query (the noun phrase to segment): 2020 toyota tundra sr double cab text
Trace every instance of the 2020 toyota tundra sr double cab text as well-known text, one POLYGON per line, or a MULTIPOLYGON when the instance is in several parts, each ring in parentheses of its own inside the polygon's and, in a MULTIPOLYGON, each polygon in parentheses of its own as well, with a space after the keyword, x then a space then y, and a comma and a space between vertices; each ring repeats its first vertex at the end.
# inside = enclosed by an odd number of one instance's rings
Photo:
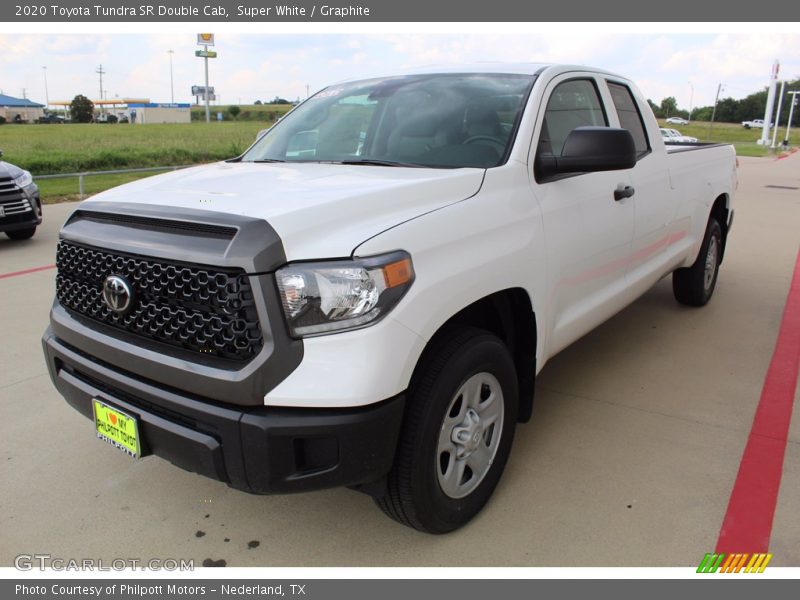
POLYGON ((482 64, 341 83, 327 87, 294 109, 238 158, 146 179, 104 192, 81 204, 63 226, 57 251, 57 291, 43 345, 53 383, 71 405, 93 421, 96 435, 134 456, 159 455, 178 466, 252 493, 290 493, 344 485, 370 494, 385 513, 403 524, 438 534, 468 522, 487 502, 504 469, 517 425, 531 417, 535 375, 552 356, 629 304, 670 273, 676 299, 686 305, 703 306, 713 294, 733 215, 731 204, 737 183, 735 152, 727 145, 686 144, 666 150, 651 110, 631 80, 599 70, 574 66, 482 64))

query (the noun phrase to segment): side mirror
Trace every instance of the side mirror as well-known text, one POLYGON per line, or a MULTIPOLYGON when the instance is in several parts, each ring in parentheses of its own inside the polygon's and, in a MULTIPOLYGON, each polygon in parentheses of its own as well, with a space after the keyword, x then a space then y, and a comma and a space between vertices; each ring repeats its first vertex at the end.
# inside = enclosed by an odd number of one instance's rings
POLYGON ((635 166, 637 157, 635 145, 632 135, 625 128, 593 127, 579 127, 570 132, 564 144, 561 156, 546 155, 537 157, 537 172, 545 177, 561 174, 606 171, 629 169, 635 166))
POLYGON ((3 152, 1 148, 0 150, 0 158, 2 158, 3 154, 3 152))

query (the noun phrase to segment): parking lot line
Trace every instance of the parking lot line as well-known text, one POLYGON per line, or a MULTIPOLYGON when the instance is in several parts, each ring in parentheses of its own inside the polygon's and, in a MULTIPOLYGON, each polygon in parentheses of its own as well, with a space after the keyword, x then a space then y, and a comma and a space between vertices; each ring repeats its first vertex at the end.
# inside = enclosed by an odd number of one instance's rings
POLYGON ((9 278, 22 275, 29 274, 46 270, 54 269, 56 267, 55 263, 50 265, 48 265, 32 268, 19 271, 2 274, 0 274, 0 279, 9 278))
POLYGON ((792 281, 787 298, 775 348, 766 376, 750 433, 745 448, 718 539, 716 552, 767 552, 769 544, 781 479, 800 361, 800 252, 798 252, 792 281))

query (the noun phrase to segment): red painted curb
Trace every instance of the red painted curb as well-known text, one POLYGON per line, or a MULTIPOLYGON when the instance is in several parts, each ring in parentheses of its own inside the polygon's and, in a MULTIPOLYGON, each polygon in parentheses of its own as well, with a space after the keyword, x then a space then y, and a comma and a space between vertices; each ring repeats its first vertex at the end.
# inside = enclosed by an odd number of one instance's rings
POLYGON ((10 278, 13 277, 28 274, 46 270, 53 269, 57 266, 53 264, 19 271, 4 274, 0 274, 0 279, 10 278))
POLYGON ((783 464, 800 364, 800 255, 799 251, 772 359, 766 375, 759 402, 717 542, 716 552, 730 553, 739 552, 767 552, 769 544, 783 468, 783 464))

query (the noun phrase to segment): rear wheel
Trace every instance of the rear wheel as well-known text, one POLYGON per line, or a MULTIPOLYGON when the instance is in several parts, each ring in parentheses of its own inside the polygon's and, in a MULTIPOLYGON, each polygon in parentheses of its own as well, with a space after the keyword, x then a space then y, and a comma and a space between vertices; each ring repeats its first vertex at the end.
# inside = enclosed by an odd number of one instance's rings
POLYGON ((409 391, 407 409, 395 463, 388 477, 387 493, 375 501, 387 515, 405 525, 430 533, 445 533, 462 526, 478 513, 488 500, 499 481, 511 448, 517 416, 518 394, 514 363, 504 343, 491 333, 471 327, 459 327, 448 332, 423 358, 409 391))
POLYGON ((691 267, 676 270, 673 274, 673 292, 677 301, 683 304, 691 306, 703 306, 708 302, 713 294, 717 280, 722 250, 722 232, 719 223, 712 217, 709 221, 699 255, 691 267))
POLYGON ((15 240, 25 240, 31 238, 34 234, 36 230, 36 226, 30 228, 7 231, 6 234, 10 239, 15 240))

